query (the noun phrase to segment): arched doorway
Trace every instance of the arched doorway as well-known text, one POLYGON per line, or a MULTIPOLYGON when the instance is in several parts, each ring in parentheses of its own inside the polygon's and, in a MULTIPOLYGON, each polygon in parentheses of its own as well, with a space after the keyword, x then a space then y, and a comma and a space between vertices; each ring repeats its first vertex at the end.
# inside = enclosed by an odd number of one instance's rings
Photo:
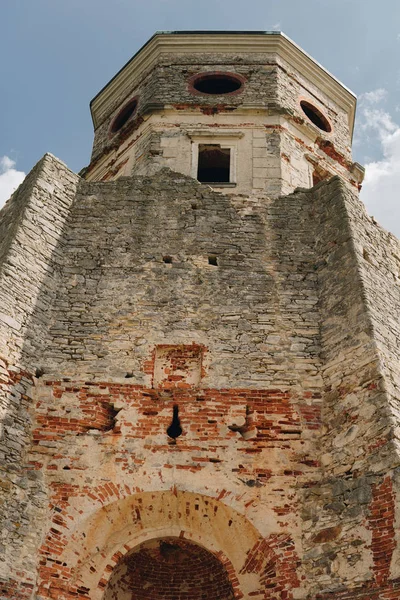
MULTIPOLYGON (((300 585, 297 575, 298 561, 294 540, 287 532, 272 533, 265 537, 246 516, 221 500, 213 497, 178 489, 140 492, 120 498, 111 487, 97 500, 96 494, 104 491, 92 490, 90 494, 70 502, 62 513, 66 523, 68 518, 75 524, 72 530, 65 528, 68 537, 62 538, 63 550, 59 555, 60 537, 55 524, 43 546, 43 564, 40 571, 38 589, 41 598, 64 600, 80 597, 95 600, 149 600, 163 600, 163 596, 144 596, 143 592, 148 588, 148 582, 136 597, 123 581, 127 572, 138 565, 132 560, 140 550, 155 548, 161 555, 160 542, 179 546, 191 555, 197 556, 198 564, 208 565, 208 578, 214 564, 222 582, 228 576, 233 596, 210 593, 205 599, 224 600, 251 598, 255 600, 290 598, 291 591, 300 585)), ((165 600, 186 600, 185 596, 165 596, 165 600)), ((201 596, 195 596, 192 588, 190 600, 206 600, 201 596)), ((184 586, 190 587, 194 579, 190 577, 184 586)), ((180 571, 191 572, 186 564, 180 571)))
POLYGON ((197 544, 184 539, 173 537, 166 537, 145 542, 125 555, 115 567, 111 576, 104 594, 103 600, 234 600, 235 596, 228 572, 225 566, 214 554, 197 544))

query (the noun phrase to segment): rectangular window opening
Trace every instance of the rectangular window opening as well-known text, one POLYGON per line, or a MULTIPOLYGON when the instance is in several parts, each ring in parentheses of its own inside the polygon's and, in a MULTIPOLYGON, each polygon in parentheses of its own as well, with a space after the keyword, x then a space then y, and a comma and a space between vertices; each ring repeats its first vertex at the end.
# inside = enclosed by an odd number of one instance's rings
POLYGON ((199 182, 206 183, 230 183, 230 148, 223 148, 218 144, 199 144, 198 165, 198 169, 197 178, 199 182))

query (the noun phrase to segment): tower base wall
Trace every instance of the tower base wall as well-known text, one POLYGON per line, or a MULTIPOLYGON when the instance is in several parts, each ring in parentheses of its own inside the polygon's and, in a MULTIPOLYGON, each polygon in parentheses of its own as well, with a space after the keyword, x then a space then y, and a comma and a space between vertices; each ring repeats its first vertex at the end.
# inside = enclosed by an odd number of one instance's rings
MULTIPOLYGON (((151 177, 124 178, 110 183, 81 181, 53 158, 46 156, 37 173, 30 176, 0 218, 3 224, 25 189, 30 197, 10 241, 3 245, 1 315, 15 306, 11 321, 3 318, 4 392, 8 403, 3 418, 9 460, 1 486, 5 495, 3 524, 8 549, 4 556, 2 597, 70 600, 77 597, 103 600, 136 550, 171 538, 181 540, 181 550, 195 543, 221 562, 236 598, 268 599, 397 598, 398 455, 393 407, 395 363, 384 337, 385 294, 391 297, 387 315, 397 306, 397 290, 373 293, 379 279, 363 261, 374 253, 365 246, 371 225, 353 192, 337 178, 281 198, 227 196, 180 174, 164 170, 151 177), (7 273, 17 264, 28 293, 25 306, 12 297, 7 273), (21 237, 25 229, 34 233, 30 243, 21 237), (32 208, 41 199, 40 218, 32 208)), ((380 248, 382 260, 394 241, 380 248)))

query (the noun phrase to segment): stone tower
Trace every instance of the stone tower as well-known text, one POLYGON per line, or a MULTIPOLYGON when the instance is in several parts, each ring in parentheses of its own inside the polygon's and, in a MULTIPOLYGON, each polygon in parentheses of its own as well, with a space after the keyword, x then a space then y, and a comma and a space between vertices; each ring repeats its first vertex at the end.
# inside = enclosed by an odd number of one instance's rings
POLYGON ((400 362, 400 242, 369 218, 357 197, 364 170, 350 158, 355 96, 284 35, 274 32, 174 32, 156 34, 91 102, 96 137, 90 165, 77 176, 51 155, 43 157, 0 213, 0 458, 0 599, 183 600, 392 600, 400 597, 400 362))

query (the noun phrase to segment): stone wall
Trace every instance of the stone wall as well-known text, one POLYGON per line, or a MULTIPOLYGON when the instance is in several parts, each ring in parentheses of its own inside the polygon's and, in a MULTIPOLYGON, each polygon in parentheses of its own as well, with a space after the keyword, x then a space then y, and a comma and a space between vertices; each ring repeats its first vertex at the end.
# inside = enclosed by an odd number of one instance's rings
MULTIPOLYGON (((400 348, 400 243, 398 239, 378 225, 375 220, 367 215, 357 199, 353 197, 348 209, 352 220, 352 228, 356 250, 360 266, 360 274, 364 288, 376 345, 379 353, 379 367, 383 377, 382 386, 385 392, 388 425, 382 429, 376 442, 393 448, 393 458, 384 460, 377 466, 382 474, 385 469, 393 468, 393 479, 383 487, 392 486, 387 492, 388 499, 400 498, 399 480, 400 476, 400 348)), ((385 549, 389 555, 387 560, 392 577, 400 577, 400 502, 391 502, 392 517, 391 547, 385 549)))
POLYGON ((0 519, 2 524, 0 546, 0 583, 0 588, 12 590, 16 598, 29 597, 35 581, 37 566, 36 553, 40 538, 40 525, 46 503, 46 494, 40 472, 31 470, 27 465, 26 456, 31 437, 32 415, 31 389, 39 360, 46 338, 48 311, 54 296, 56 263, 61 251, 58 243, 71 203, 74 198, 78 177, 50 155, 46 155, 36 166, 0 213, 0 451, 0 519))
POLYGON ((67 169, 62 162, 47 154, 35 167, 2 210, 0 214, 0 255, 1 259, 0 272, 2 283, 0 300, 1 304, 0 321, 0 354, 10 362, 18 362, 23 355, 24 367, 30 370, 37 366, 38 356, 42 352, 48 322, 47 312, 51 305, 55 289, 56 265, 63 251, 59 241, 74 198, 79 177, 67 169), (35 313, 35 319, 30 318, 35 313))
POLYGON ((319 389, 318 359, 317 295, 313 248, 313 222, 309 218, 309 197, 292 197, 272 202, 266 198, 232 197, 217 193, 189 178, 164 171, 152 178, 124 178, 112 183, 82 183, 69 224, 68 241, 63 250, 63 275, 56 285, 58 289, 43 367, 46 372, 124 382, 128 372, 136 383, 150 385, 152 378, 142 369, 157 344, 185 344, 195 342, 206 347, 207 368, 202 383, 208 387, 229 387, 234 379, 238 387, 294 385, 299 389, 319 389), (209 264, 213 255, 218 265, 209 264))
MULTIPOLYGON (((317 487, 306 491, 304 505, 306 562, 315 582, 327 592, 326 598, 397 598, 399 586, 395 546, 395 520, 400 498, 396 494, 396 470, 399 465, 399 453, 393 442, 395 425, 391 410, 391 399, 387 392, 386 374, 382 366, 383 357, 374 321, 375 311, 387 317, 400 308, 390 298, 379 294, 381 305, 376 305, 376 292, 366 285, 363 251, 359 241, 365 240, 365 225, 374 226, 355 194, 336 179, 315 189, 316 208, 320 221, 316 239, 321 318, 322 373, 325 389, 322 415, 323 425, 320 447, 323 478, 317 487), (342 585, 348 586, 352 589, 339 594, 342 585)), ((391 249, 391 245, 378 238, 382 257, 391 249)), ((371 232, 367 248, 377 245, 377 237, 371 232)), ((387 269, 386 258, 381 258, 382 272, 387 269)), ((392 278, 384 284, 390 287, 392 278)))
POLYGON ((14 211, 19 216, 10 237, 0 247, 3 280, 0 313, 4 313, 2 376, 7 460, 0 487, 6 499, 2 531, 8 547, 2 573, 2 597, 71 600, 77 597, 102 600, 109 597, 137 549, 160 539, 176 539, 203 547, 226 568, 235 599, 397 598, 399 584, 397 544, 399 465, 395 426, 397 362, 392 349, 397 333, 398 288, 395 279, 380 275, 397 264, 398 242, 379 229, 380 251, 374 247, 375 227, 351 190, 337 178, 281 198, 221 194, 189 178, 165 169, 152 176, 123 177, 113 182, 83 182, 52 157, 46 155, 0 216, 0 228, 11 222, 14 211))
MULTIPOLYGON (((45 374, 35 388, 36 421, 30 460, 45 476, 51 506, 60 508, 49 516, 53 523, 41 550, 43 567, 39 587, 42 597, 65 597, 72 593, 69 571, 61 566, 70 552, 62 529, 70 521, 89 538, 84 522, 99 510, 91 496, 107 482, 116 487, 120 498, 128 498, 132 489, 148 492, 176 488, 216 499, 223 495, 225 504, 239 510, 269 541, 257 564, 264 564, 272 547, 291 549, 293 565, 299 552, 300 532, 296 506, 298 486, 316 477, 317 462, 312 455, 313 442, 320 425, 321 382, 319 366, 317 295, 310 199, 307 195, 280 199, 233 197, 219 194, 193 180, 165 170, 153 177, 123 178, 111 183, 81 183, 63 241, 63 262, 41 367, 45 374), (166 433, 172 421, 174 405, 178 407, 182 434, 174 442, 166 433), (80 517, 76 507, 90 500, 80 517)), ((276 596, 298 580, 294 569, 283 569, 270 585, 276 596)), ((261 574, 251 566, 248 578, 241 581, 242 593, 265 594, 255 583, 261 574)), ((102 571, 90 545, 79 559, 86 564, 89 559, 99 577, 102 571)), ((105 531, 96 544, 107 556, 110 543, 105 531)), ((234 562, 228 546, 227 555, 241 570, 246 562, 245 549, 234 562)), ((95 594, 99 583, 92 583, 88 595, 95 594)), ((80 590, 88 584, 82 576, 80 590)))

